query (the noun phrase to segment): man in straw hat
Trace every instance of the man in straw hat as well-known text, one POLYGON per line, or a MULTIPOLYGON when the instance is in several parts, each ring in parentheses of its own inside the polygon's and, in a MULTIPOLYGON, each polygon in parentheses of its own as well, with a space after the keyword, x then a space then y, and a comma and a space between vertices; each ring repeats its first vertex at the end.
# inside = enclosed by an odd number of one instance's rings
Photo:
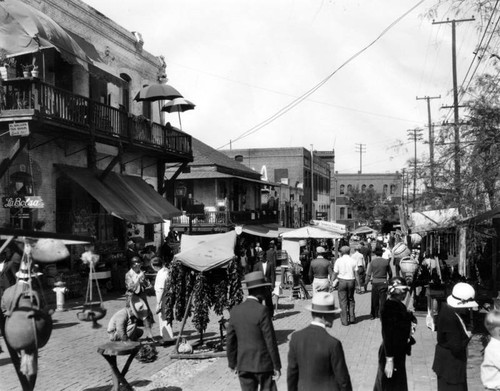
POLYGON ((459 282, 453 287, 452 294, 447 297, 446 303, 443 303, 439 312, 436 326, 437 332, 437 344, 435 350, 434 362, 432 368, 437 375, 438 391, 447 390, 467 390, 467 346, 470 340, 472 333, 468 331, 459 313, 467 312, 469 309, 479 306, 475 300, 475 291, 473 287, 467 283, 459 282))
POLYGON ((335 308, 333 293, 319 292, 313 296, 311 305, 305 307, 312 315, 312 321, 310 325, 303 329, 292 334, 289 346, 287 377, 288 391, 305 390, 321 391, 326 390, 352 390, 350 375, 345 360, 342 343, 327 332, 326 327, 331 328, 335 317, 341 310, 335 308))
POLYGON ((143 303, 138 299, 133 300, 130 296, 126 299, 126 303, 125 307, 116 312, 111 318, 108 324, 107 331, 110 341, 137 341, 143 334, 143 329, 138 328, 137 321, 146 314, 147 317, 147 307, 145 310, 143 303))
POLYGON ((260 271, 245 274, 245 281, 248 291, 247 300, 231 309, 226 339, 227 347, 228 366, 239 376, 240 386, 243 391, 253 391, 259 390, 263 391, 276 389, 275 381, 280 377, 281 365, 276 337, 269 310, 263 304, 267 290, 269 290, 270 283, 265 281, 264 274, 260 271))

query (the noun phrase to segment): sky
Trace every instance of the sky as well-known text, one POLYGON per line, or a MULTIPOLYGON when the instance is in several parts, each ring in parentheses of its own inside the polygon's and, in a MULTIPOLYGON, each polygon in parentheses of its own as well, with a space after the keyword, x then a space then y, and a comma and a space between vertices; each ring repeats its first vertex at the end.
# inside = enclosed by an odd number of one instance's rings
MULTIPOLYGON (((408 130, 422 127, 424 139, 417 143, 417 157, 428 155, 428 113, 426 100, 417 97, 441 97, 430 101, 432 122, 440 123, 450 115, 450 110, 441 107, 453 104, 451 24, 433 24, 431 19, 424 16, 436 0, 252 0, 140 0, 83 0, 88 4, 125 28, 142 34, 145 50, 165 57, 169 82, 185 97, 196 104, 196 109, 181 113, 183 130, 216 149, 299 147, 317 150, 335 150, 336 158, 335 170, 341 173, 356 173, 361 169, 363 173, 381 173, 401 171, 414 155, 414 143, 408 139, 408 130), (386 31, 399 18, 416 5, 415 9, 386 31), (365 152, 359 156, 359 143, 365 152)), ((457 78, 460 85, 473 59, 473 50, 479 39, 474 23, 457 23, 457 78)), ((167 120, 175 126, 179 125, 177 113, 167 114, 167 120)), ((454 16, 443 10, 438 21, 454 16)))

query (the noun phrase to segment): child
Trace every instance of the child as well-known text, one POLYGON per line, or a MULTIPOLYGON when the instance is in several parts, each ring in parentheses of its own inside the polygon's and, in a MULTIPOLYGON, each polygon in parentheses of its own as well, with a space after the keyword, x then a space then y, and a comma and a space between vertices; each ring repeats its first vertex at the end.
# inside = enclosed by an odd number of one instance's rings
POLYGON ((489 390, 500 390, 500 310, 494 309, 485 316, 485 326, 491 336, 490 341, 484 351, 484 358, 481 367, 481 380, 485 388, 489 390))

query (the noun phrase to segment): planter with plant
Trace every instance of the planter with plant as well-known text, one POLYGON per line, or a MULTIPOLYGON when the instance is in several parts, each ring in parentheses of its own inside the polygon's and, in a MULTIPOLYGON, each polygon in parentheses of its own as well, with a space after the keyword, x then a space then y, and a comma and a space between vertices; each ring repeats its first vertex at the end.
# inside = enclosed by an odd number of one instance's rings
POLYGON ((15 58, 13 57, 9 57, 8 58, 7 53, 4 49, 0 49, 0 77, 5 80, 11 79, 16 77, 16 70, 17 62, 15 58))
POLYGON ((31 76, 33 77, 37 77, 39 76, 39 72, 38 65, 36 65, 36 57, 33 57, 33 60, 31 70, 31 76))
POLYGON ((21 65, 23 72, 23 77, 26 78, 30 77, 30 74, 31 64, 23 64, 21 65))

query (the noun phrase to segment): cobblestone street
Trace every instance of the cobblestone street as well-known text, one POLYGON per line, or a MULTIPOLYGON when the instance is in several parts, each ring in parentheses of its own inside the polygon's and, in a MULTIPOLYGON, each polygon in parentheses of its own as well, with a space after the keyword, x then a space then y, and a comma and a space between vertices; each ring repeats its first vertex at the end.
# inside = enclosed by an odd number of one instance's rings
MULTIPOLYGON (((81 302, 72 301, 68 303, 70 310, 53 314, 54 328, 48 344, 40 350, 39 371, 36 389, 46 391, 103 391, 112 389, 111 372, 109 366, 97 352, 97 345, 106 342, 106 325, 113 313, 124 305, 124 296, 107 296, 105 304, 108 313, 100 323, 102 327, 94 330, 89 322, 78 322, 76 314, 81 309, 81 302)), ((134 359, 126 378, 138 391, 194 391, 201 390, 206 391, 239 390, 238 378, 229 372, 226 358, 195 360, 172 360, 173 345, 166 348, 159 346, 159 357, 155 362, 144 364, 134 359)), ((346 327, 336 320, 330 333, 342 341, 354 389, 358 391, 371 390, 375 379, 377 364, 377 354, 381 339, 379 322, 370 320, 369 315, 370 293, 356 296, 357 324, 346 327)), ((436 378, 431 369, 434 351, 435 334, 425 327, 425 312, 416 313, 419 322, 415 337, 417 342, 407 360, 407 370, 410 390, 436 391, 436 378)), ((278 382, 278 390, 285 390, 288 343, 291 332, 306 326, 310 320, 310 313, 303 308, 310 301, 281 298, 276 318, 274 322, 283 366, 282 375, 278 382)), ((479 378, 479 367, 481 358, 479 338, 474 338, 469 347, 469 391, 483 390, 479 378)), ((0 355, 0 391, 20 390, 20 385, 7 353, 0 355)), ((211 321, 204 338, 218 337, 219 333, 218 317, 211 313, 211 321)), ((192 341, 197 341, 199 336, 188 319, 184 334, 192 341)), ((174 332, 179 332, 180 324, 174 323, 174 332)), ((118 358, 120 368, 126 359, 118 358)), ((151 306, 156 305, 151 298, 151 306)))

